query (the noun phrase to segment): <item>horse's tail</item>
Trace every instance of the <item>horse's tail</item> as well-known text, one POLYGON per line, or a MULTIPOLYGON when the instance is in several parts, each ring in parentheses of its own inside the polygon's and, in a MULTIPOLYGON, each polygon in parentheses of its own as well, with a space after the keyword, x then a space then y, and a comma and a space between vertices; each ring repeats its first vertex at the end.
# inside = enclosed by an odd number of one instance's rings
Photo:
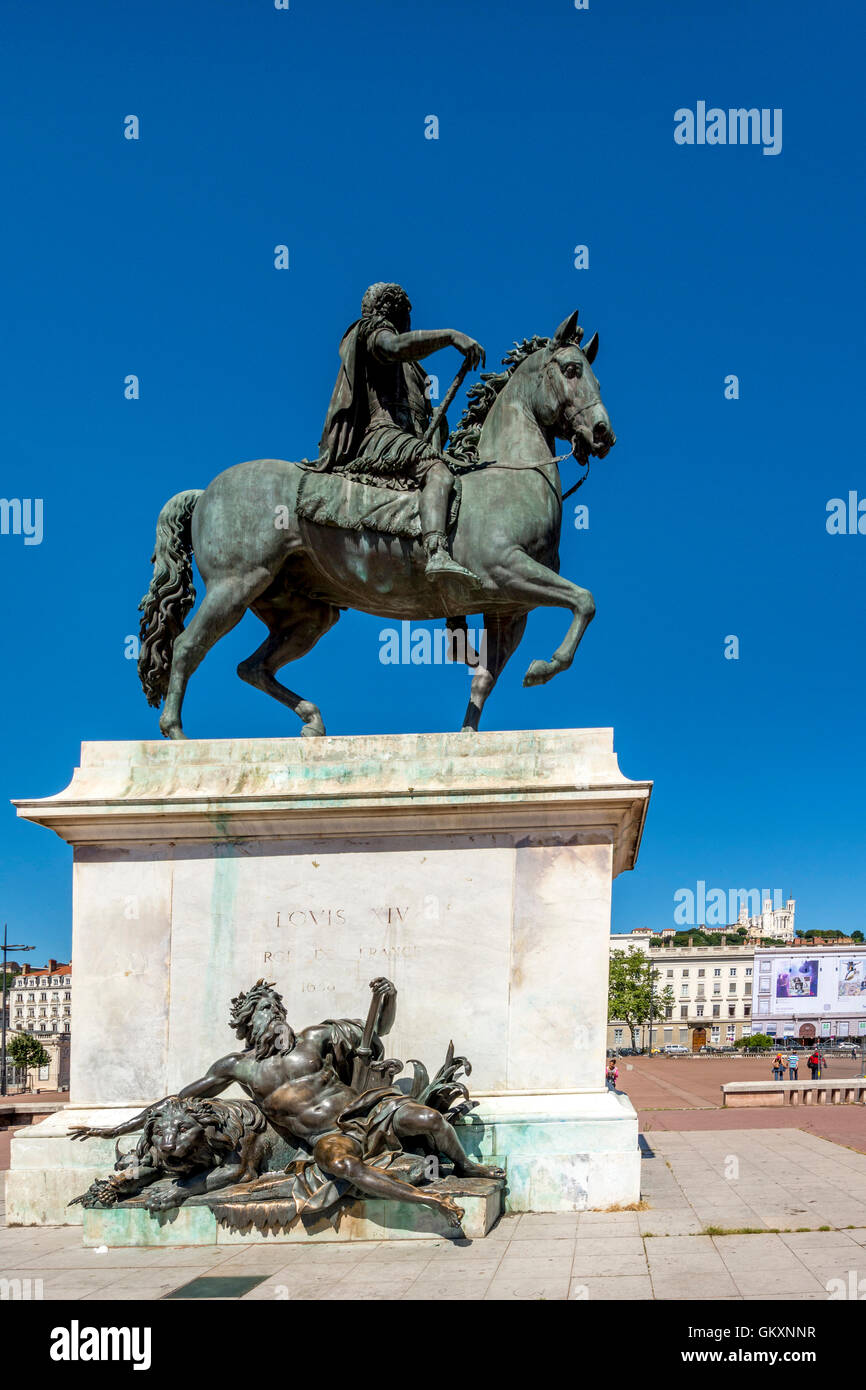
POLYGON ((174 642, 183 630, 185 618, 195 600, 195 590, 192 579, 192 556, 191 519, 194 508, 203 490, 193 489, 176 494, 162 508, 157 523, 155 547, 152 559, 154 570, 149 589, 138 606, 141 612, 138 674, 149 704, 158 708, 167 693, 174 642))

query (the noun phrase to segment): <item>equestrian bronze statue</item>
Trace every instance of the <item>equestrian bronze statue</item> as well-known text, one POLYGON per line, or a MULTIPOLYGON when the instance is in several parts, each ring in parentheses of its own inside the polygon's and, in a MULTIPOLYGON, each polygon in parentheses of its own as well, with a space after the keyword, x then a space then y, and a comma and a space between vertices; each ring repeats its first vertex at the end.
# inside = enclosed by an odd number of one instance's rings
POLYGON ((616 441, 592 366, 599 346, 597 333, 584 347, 575 310, 550 338, 534 337, 515 345, 498 373, 483 374, 458 425, 447 439, 444 410, 466 370, 484 362, 483 350, 474 339, 452 330, 412 331, 408 296, 396 285, 378 284, 365 293, 361 317, 342 337, 339 372, 316 461, 252 460, 227 469, 205 489, 180 492, 166 503, 158 518, 153 577, 142 604, 139 676, 150 705, 164 705, 159 728, 168 738, 183 738, 181 715, 186 683, 211 647, 251 609, 269 630, 267 639, 237 670, 242 679, 271 695, 299 715, 307 737, 326 733, 319 707, 277 680, 279 669, 308 653, 347 607, 392 620, 447 620, 450 629, 465 629, 468 615, 483 614, 485 636, 483 661, 470 648, 466 663, 475 667, 462 729, 476 731, 485 701, 522 636, 529 612, 538 606, 563 607, 572 615, 566 636, 550 658, 530 662, 523 685, 541 685, 569 666, 595 610, 592 594, 558 574, 563 495, 555 440, 566 440, 580 466, 605 456, 616 441), (465 360, 441 407, 432 411, 419 361, 447 346, 455 346, 465 360), (191 562, 193 553, 207 590, 188 627, 183 624, 195 600, 191 562))

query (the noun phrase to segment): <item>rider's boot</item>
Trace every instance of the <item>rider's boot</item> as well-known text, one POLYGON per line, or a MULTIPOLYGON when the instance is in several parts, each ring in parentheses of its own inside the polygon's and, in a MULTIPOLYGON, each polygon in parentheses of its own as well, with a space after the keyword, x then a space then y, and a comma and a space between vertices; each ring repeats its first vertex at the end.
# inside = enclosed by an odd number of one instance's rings
POLYGON ((441 531, 432 531, 424 534, 423 538, 427 557, 425 577, 429 583, 434 583, 441 578, 456 578, 475 588, 480 587, 480 581, 472 572, 457 563, 450 554, 445 533, 441 531))
POLYGON ((475 575, 455 562, 449 551, 446 534, 446 530, 449 502, 453 487, 453 480, 447 466, 443 463, 434 465, 429 472, 419 500, 419 510, 422 534, 427 558, 425 577, 430 584, 454 582, 455 587, 476 589, 481 587, 480 582, 475 575))

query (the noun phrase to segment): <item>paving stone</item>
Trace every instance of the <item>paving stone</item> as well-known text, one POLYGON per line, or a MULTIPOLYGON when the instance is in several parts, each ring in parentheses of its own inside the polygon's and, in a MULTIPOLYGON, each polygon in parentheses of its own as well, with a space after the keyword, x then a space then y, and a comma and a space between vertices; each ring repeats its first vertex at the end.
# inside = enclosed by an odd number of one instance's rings
POLYGON ((653 1298, 651 1279, 647 1275, 621 1277, 573 1279, 569 1293, 569 1299, 587 1299, 587 1301, 612 1300, 616 1301, 641 1300, 648 1300, 653 1298))

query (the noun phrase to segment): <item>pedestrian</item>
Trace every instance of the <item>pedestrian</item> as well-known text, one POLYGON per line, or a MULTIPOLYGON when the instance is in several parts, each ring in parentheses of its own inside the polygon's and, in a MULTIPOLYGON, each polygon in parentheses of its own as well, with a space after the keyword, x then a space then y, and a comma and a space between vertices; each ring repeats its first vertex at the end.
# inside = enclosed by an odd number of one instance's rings
POLYGON ((792 1051, 791 1052, 788 1057, 789 1080, 798 1080, 797 1074, 798 1070, 799 1060, 796 1052, 792 1051))
POLYGON ((819 1061, 819 1076, 823 1074, 827 1067, 826 1057, 822 1047, 817 1049, 819 1061))
POLYGON ((782 1069, 782 1060, 781 1056, 778 1052, 773 1058, 772 1063, 773 1079, 776 1080, 780 1079, 780 1073, 782 1069))
POLYGON ((608 1089, 615 1091, 619 1074, 615 1059, 612 1058, 608 1063, 606 1071, 606 1081, 608 1089))
POLYGON ((821 1058, 816 1048, 806 1061, 813 1081, 820 1079, 821 1073, 821 1058))

